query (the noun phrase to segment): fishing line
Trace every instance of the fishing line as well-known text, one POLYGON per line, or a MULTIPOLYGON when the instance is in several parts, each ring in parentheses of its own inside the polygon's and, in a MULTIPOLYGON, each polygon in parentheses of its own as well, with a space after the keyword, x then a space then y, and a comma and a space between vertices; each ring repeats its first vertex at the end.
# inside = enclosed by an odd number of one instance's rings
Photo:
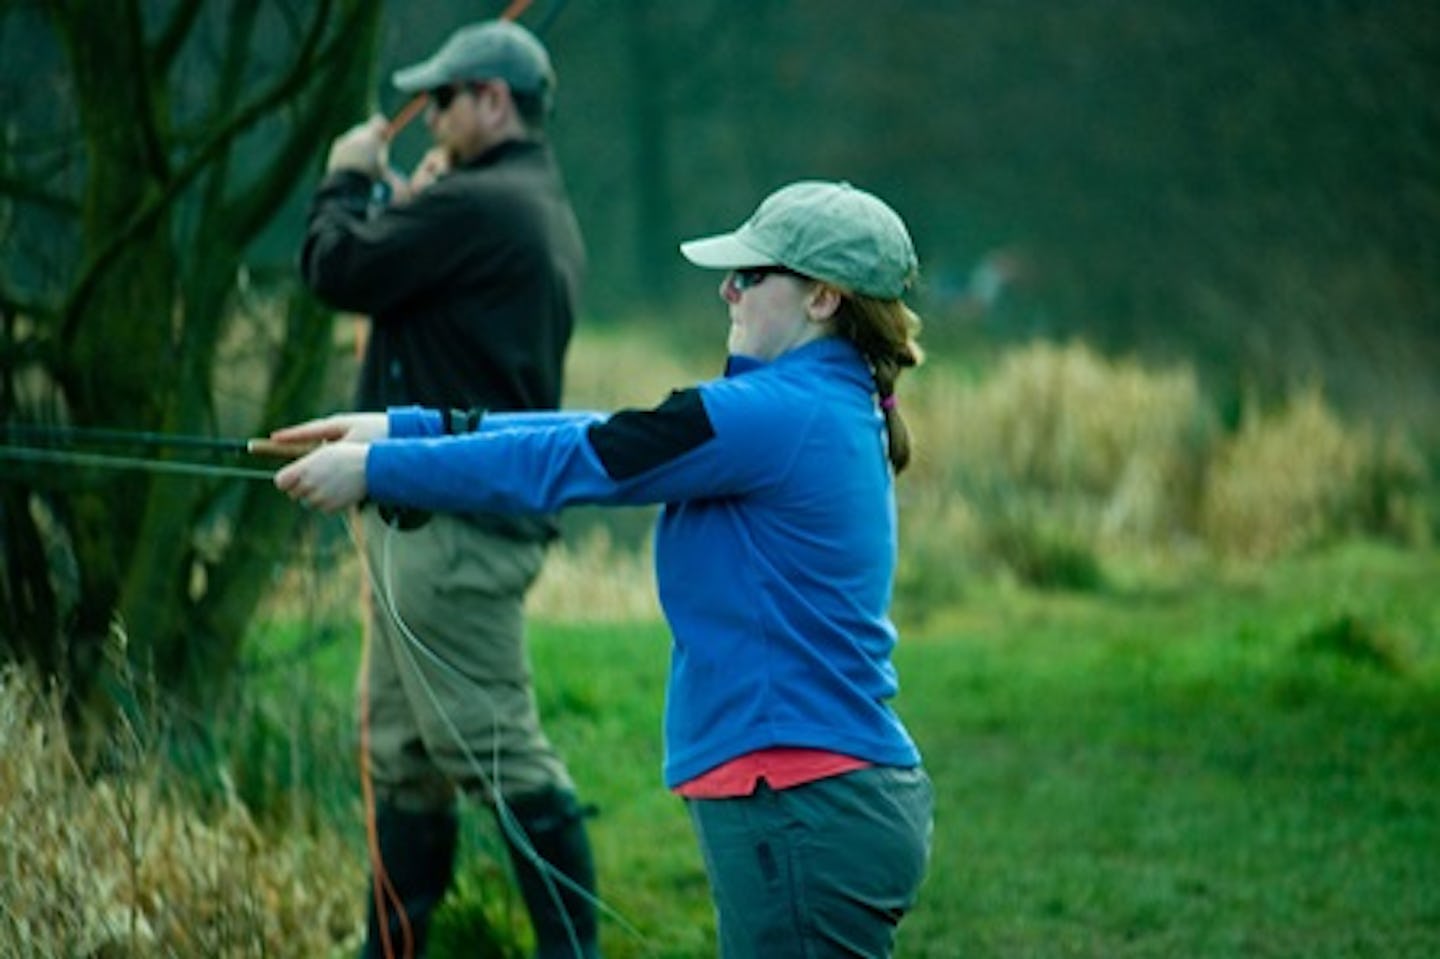
POLYGON ((10 423, 2 427, 6 440, 18 439, 26 445, 37 445, 45 441, 68 446, 78 443, 93 443, 111 445, 137 446, 154 449, 182 448, 241 454, 249 452, 250 440, 98 427, 88 427, 69 425, 48 425, 32 423, 10 423))
MULTIPOLYGON (((404 650, 414 672, 432 707, 494 803, 498 822, 505 836, 535 868, 545 883, 547 892, 565 922, 567 934, 577 957, 583 956, 573 924, 555 883, 562 885, 595 907, 641 943, 648 944, 646 936, 619 912, 550 864, 537 851, 503 796, 500 754, 499 711, 492 708, 492 756, 493 778, 472 750, 442 704, 417 657, 417 652, 439 669, 467 685, 471 681, 461 670, 434 651, 409 627, 394 602, 392 549, 395 527, 387 523, 380 550, 381 572, 376 574, 350 518, 342 517, 348 536, 356 548, 374 596, 378 598, 385 613, 398 627, 405 641, 404 650)), ((489 698, 484 690, 477 687, 475 691, 489 698)))
POLYGON ((8 446, 0 446, 0 461, 7 460, 23 463, 59 465, 145 471, 153 473, 253 480, 271 480, 274 472, 263 469, 148 458, 114 454, 8 446))
MULTIPOLYGON (((387 524, 381 546, 382 575, 377 575, 349 517, 341 516, 346 533, 357 554, 373 594, 406 641, 401 647, 435 712, 492 799, 499 825, 508 841, 537 869, 553 905, 557 906, 577 958, 584 955, 556 882, 599 910, 642 944, 649 945, 646 935, 618 911, 547 862, 535 848, 503 795, 500 755, 499 709, 492 709, 492 777, 469 746, 440 701, 417 656, 417 652, 442 671, 464 683, 470 682, 461 670, 435 652, 412 631, 395 604, 391 555, 395 527, 387 524)), ((0 461, 144 471, 154 473, 219 478, 273 481, 274 473, 270 470, 92 452, 4 445, 0 447, 0 461)), ((297 448, 262 440, 237 440, 92 428, 20 428, 6 426, 9 435, 21 433, 53 439, 84 440, 161 447, 204 448, 229 452, 297 455, 314 447, 297 448)), ((376 871, 376 895, 391 899, 400 909, 404 938, 412 942, 407 918, 382 864, 376 871)), ((364 785, 368 787, 368 754, 362 760, 364 785)), ((388 921, 379 923, 388 948, 388 921)), ((378 848, 371 855, 378 862, 378 848)))
POLYGON ((29 423, 9 423, 0 428, 4 441, 0 446, 0 461, 139 471, 165 474, 268 481, 273 475, 272 471, 248 467, 143 456, 109 450, 101 451, 66 448, 87 444, 111 447, 127 447, 153 451, 172 449, 213 452, 217 454, 258 456, 294 459, 314 449, 315 443, 284 443, 265 438, 231 438, 67 425, 57 426, 29 423))
MULTIPOLYGON (((392 559, 392 544, 396 527, 387 524, 381 546, 381 557, 383 588, 378 590, 382 606, 400 629, 406 641, 405 651, 413 672, 438 716, 494 803, 498 821, 506 836, 535 868, 545 884, 547 894, 563 920, 571 947, 578 959, 583 959, 583 953, 567 908, 552 878, 569 879, 549 865, 538 853, 504 800, 500 758, 499 712, 492 702, 491 761, 494 777, 488 775, 447 712, 416 658, 415 651, 420 651, 434 664, 463 682, 467 679, 459 670, 423 643, 407 624, 395 604, 392 559)), ((571 888, 584 894, 578 885, 570 882, 571 888)), ((483 689, 477 690, 489 699, 483 689)))

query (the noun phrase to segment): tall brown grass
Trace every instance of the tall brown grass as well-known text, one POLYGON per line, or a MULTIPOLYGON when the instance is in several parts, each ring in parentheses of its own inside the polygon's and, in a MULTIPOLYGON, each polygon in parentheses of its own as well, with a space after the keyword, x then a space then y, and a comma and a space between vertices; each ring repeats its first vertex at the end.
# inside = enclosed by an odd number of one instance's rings
MULTIPOLYGON (((965 375, 939 357, 901 383, 901 403, 916 438, 916 456, 899 484, 903 546, 897 593, 911 609, 959 600, 968 581, 999 575, 1034 584, 1089 587, 1103 581, 1106 565, 1265 560, 1346 535, 1377 535, 1412 543, 1428 542, 1433 524, 1425 500, 1435 484, 1415 443, 1404 434, 1344 420, 1313 387, 1296 392, 1275 409, 1252 403, 1238 432, 1227 432, 1192 367, 1150 368, 1133 359, 1106 357, 1082 343, 1036 342, 1010 351, 983 373, 965 375)), ((634 332, 590 334, 579 341, 572 360, 571 404, 596 409, 655 402, 667 389, 714 374, 665 351, 661 342, 634 332)), ((596 597, 630 595, 649 561, 628 566, 608 540, 560 547, 536 613, 545 616, 578 575, 596 597)), ((647 597, 618 604, 622 610, 649 606, 647 597)), ((592 607, 572 603, 563 617, 592 607)))
POLYGON ((660 614, 648 544, 638 549, 627 549, 617 544, 603 525, 592 528, 578 539, 566 540, 552 550, 527 598, 527 606, 532 614, 552 622, 621 622, 654 621, 660 614))
MULTIPOLYGON (((1424 503, 1435 487, 1422 456, 1405 436, 1344 420, 1317 390, 1300 391, 1275 408, 1252 406, 1238 430, 1226 432, 1189 369, 1147 369, 1131 360, 1107 358, 1082 345, 1036 344, 1015 350, 982 374, 963 374, 939 358, 901 383, 901 401, 917 439, 917 458, 900 482, 902 545, 897 600, 902 614, 942 609, 996 576, 1046 585, 1087 586, 1103 581, 1107 564, 1126 555, 1255 559, 1284 555, 1341 535, 1376 534, 1424 543, 1434 526, 1424 503)), ((101 773, 77 756, 54 694, 12 669, 0 674, 0 955, 49 957, 230 956, 323 956, 353 952, 358 939, 364 866, 354 831, 297 815, 281 829, 256 817, 285 803, 247 804, 247 772, 216 769, 210 779, 241 784, 200 800, 154 749, 155 731, 118 722, 104 743, 108 759, 101 773)), ((557 547, 531 597, 531 614, 542 619, 652 619, 658 616, 647 545, 631 549, 599 525, 557 547)), ((670 389, 714 374, 711 360, 688 360, 647 334, 621 332, 583 335, 572 357, 570 406, 597 409, 656 403, 670 389)), ((311 546, 311 563, 282 578, 262 615, 352 622, 361 573, 348 543, 336 536, 332 547, 311 546)))
POLYGON ((1193 372, 1187 369, 1147 370, 1132 361, 1109 361, 1084 346, 1040 343, 1007 355, 980 382, 961 383, 941 369, 924 370, 909 408, 915 411, 916 431, 926 448, 926 469, 914 479, 972 499, 974 508, 1005 511, 1016 497, 1033 497, 1031 507, 1083 528, 1088 535, 1119 541, 1160 538, 1187 521, 1197 457, 1212 426, 1193 372))
POLYGON ((1237 434, 1219 444, 1212 459, 1200 506, 1199 527, 1206 541, 1226 555, 1262 559, 1281 555, 1336 537, 1349 534, 1379 534, 1418 543, 1429 539, 1422 501, 1427 480, 1424 461, 1416 447, 1395 431, 1380 434, 1367 424, 1347 424, 1326 404, 1319 390, 1311 387, 1294 394, 1280 408, 1247 416, 1237 434))
MULTIPOLYGON (((1297 392, 1276 410, 1252 404, 1240 431, 1227 434, 1191 368, 1148 369, 1131 360, 1104 357, 1082 344, 1037 343, 1008 353, 983 376, 967 381, 936 367, 922 371, 907 403, 922 450, 916 470, 904 480, 909 511, 905 527, 912 571, 917 564, 955 570, 938 560, 945 554, 968 558, 969 568, 994 568, 1043 585, 1092 585, 1108 559, 1192 559, 1197 552, 1221 561, 1267 559, 1346 535, 1379 535, 1417 544, 1430 538, 1424 498, 1433 481, 1415 444, 1395 430, 1379 436, 1368 424, 1347 422, 1313 389, 1297 392)), ((948 594, 931 583, 930 597, 948 594)))
MULTIPOLYGON (((1101 354, 1084 344, 1038 341, 1011 349, 981 373, 964 373, 941 353, 901 383, 901 402, 916 439, 916 457, 899 484, 903 544, 898 593, 910 609, 955 602, 970 583, 1000 576, 1035 585, 1092 587, 1110 566, 1266 560, 1346 535, 1379 535, 1414 544, 1429 541, 1434 522, 1426 510, 1435 485, 1422 455, 1408 435, 1344 419, 1315 387, 1305 387, 1269 407, 1252 398, 1238 431, 1227 432, 1193 368, 1180 364, 1159 368, 1101 354)), ((692 349, 649 327, 582 328, 567 365, 567 406, 601 411, 654 405, 672 389, 714 376, 720 360, 708 343, 692 349)), ((620 620, 658 616, 647 542, 607 534, 603 523, 555 547, 530 598, 531 614, 554 620, 620 620)), ((342 556, 336 581, 358 585, 359 571, 342 556)))
POLYGON ((277 956, 312 957, 329 955, 337 943, 358 942, 357 889, 363 889, 363 872, 350 844, 321 829, 263 830, 235 797, 200 805, 163 765, 145 733, 121 721, 105 742, 106 772, 83 768, 62 720, 58 696, 14 668, 0 673, 0 830, 6 854, 0 858, 0 956, 38 957, 277 956))

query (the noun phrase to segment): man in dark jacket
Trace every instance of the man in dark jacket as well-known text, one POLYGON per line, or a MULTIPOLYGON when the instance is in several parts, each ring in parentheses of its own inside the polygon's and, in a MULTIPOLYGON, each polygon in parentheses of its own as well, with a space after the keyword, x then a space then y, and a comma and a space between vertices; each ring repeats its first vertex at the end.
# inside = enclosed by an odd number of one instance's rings
MULTIPOLYGON (((428 91, 427 122, 436 144, 424 167, 426 184, 406 183, 387 171, 385 120, 373 118, 336 139, 313 203, 301 258, 304 280, 328 305, 372 318, 357 393, 357 408, 371 411, 408 403, 459 411, 555 409, 560 403, 563 367, 585 262, 581 236, 543 130, 556 83, 548 55, 535 36, 513 22, 489 21, 458 30, 430 59, 395 73, 393 83, 405 93, 428 91)), ((523 600, 556 528, 548 518, 487 515, 390 515, 366 506, 361 525, 372 588, 367 664, 362 667, 362 729, 375 800, 370 909, 365 956, 423 954, 428 918, 451 882, 457 834, 456 791, 479 797, 495 809, 543 956, 598 956, 593 867, 583 814, 566 767, 541 730, 523 639, 523 600)), ((464 430, 466 413, 456 412, 454 428, 464 430)))

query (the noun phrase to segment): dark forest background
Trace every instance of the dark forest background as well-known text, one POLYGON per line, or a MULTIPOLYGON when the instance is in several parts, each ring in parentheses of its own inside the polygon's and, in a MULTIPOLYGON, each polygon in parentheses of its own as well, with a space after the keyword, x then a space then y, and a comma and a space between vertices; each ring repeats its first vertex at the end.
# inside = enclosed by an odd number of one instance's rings
MULTIPOLYGON (((1434 825, 1434 550, 1440 506, 1440 4, 1432 0, 533 0, 521 19, 545 37, 561 77, 552 137, 587 237, 592 265, 573 385, 676 386, 677 357, 714 370, 725 322, 714 275, 685 265, 677 242, 738 225, 773 188, 800 177, 845 178, 888 199, 909 222, 924 266, 916 296, 931 364, 903 386, 920 453, 905 479, 896 609, 906 620, 904 704, 962 829, 941 846, 910 941, 946 955, 1087 949, 1097 954, 1433 955, 1434 825)), ((339 523, 298 510, 269 483, 271 467, 237 451, 206 458, 173 440, 249 437, 345 404, 358 328, 298 289, 294 261, 306 205, 332 138, 371 112, 401 107, 387 79, 467 22, 500 14, 501 0, 0 0, 0 715, 1 953, 106 956, 151 934, 166 954, 322 954, 357 930, 361 868, 334 832, 354 820, 348 705, 359 642, 352 547, 339 523), (142 772, 150 742, 223 808, 233 846, 199 821, 166 813, 142 772), (77 428, 161 438, 103 447, 139 459, 139 468, 86 465, 77 428), (16 663, 45 679, 33 696, 11 682, 16 663)), ((651 761, 613 763, 654 749, 661 681, 658 626, 556 627, 537 618, 537 673, 556 679, 544 713, 576 740, 577 779, 614 796, 599 852, 623 913, 662 920, 679 937, 709 935, 700 865, 663 831, 651 761)), ((651 583, 649 556, 604 527, 569 537, 546 566, 584 614, 651 583)), ((394 145, 399 166, 418 160, 426 139, 417 122, 394 145)), ((455 915, 484 917, 483 882, 455 915)), ((651 954, 702 954, 695 942, 651 954)))
MULTIPOLYGON (((934 339, 984 344, 1034 336, 1083 337, 1105 349, 1194 361, 1220 389, 1265 393, 1320 379, 1340 404, 1397 419, 1433 438, 1440 350, 1440 15, 1440 6, 1420 0, 1087 2, 893 0, 686 0, 538 0, 523 18, 550 46, 561 80, 553 133, 590 245, 593 269, 587 300, 592 322, 699 315, 711 278, 689 272, 674 250, 679 239, 737 224, 767 191, 807 175, 848 179, 891 200, 911 225, 926 268, 919 300, 934 339)), ((402 100, 387 84, 392 70, 426 55, 459 23, 499 13, 500 3, 413 0, 385 5, 369 106, 392 112, 402 100)), ((11 132, 45 110, 66 79, 44 33, 27 43, 25 16, 7 22, 4 113, 11 132)), ((299 218, 322 159, 294 171, 300 187, 248 253, 256 274, 289 281, 299 218)), ((413 162, 425 141, 418 122, 395 145, 397 163, 413 162)), ((43 216, 9 230, 28 246, 43 216)))
MULTIPOLYGON (((1440 6, 1416 0, 1287 2, 1243 0, 887 2, 856 0, 688 0, 573 0, 558 11, 538 2, 525 20, 544 29, 562 80, 554 134, 590 244, 594 268, 588 304, 599 321, 645 312, 681 320, 709 300, 711 277, 691 274, 675 252, 676 240, 739 223, 762 195, 787 180, 809 176, 846 178, 891 200, 912 226, 927 276, 918 301, 935 342, 955 335, 957 348, 1034 336, 1082 337, 1105 349, 1194 362, 1223 396, 1243 389, 1266 397, 1318 380, 1342 406, 1406 423, 1435 437, 1440 334, 1440 6)), ((380 50, 380 74, 424 54, 473 9, 463 3, 392 3, 380 50)))
MULTIPOLYGON (((714 276, 685 266, 677 242, 738 225, 774 187, 802 177, 844 178, 884 196, 909 222, 923 262, 923 281, 915 296, 932 361, 981 372, 1011 346, 1043 338, 1198 371, 1225 427, 1302 389, 1319 391, 1345 415, 1404 431, 1440 459, 1440 5, 1420 0, 1162 0, 1158 2, 763 0, 535 0, 522 17, 549 45, 561 79, 552 133, 592 255, 584 322, 667 333, 709 356, 721 338, 714 276)), ((392 71, 430 54, 457 25, 498 14, 504 4, 438 0, 0 0, 0 424, 56 423, 180 434, 245 435, 343 403, 331 361, 348 342, 297 284, 294 261, 304 210, 332 138, 376 109, 392 114, 404 100, 387 83, 392 71)), ((202 691, 235 663, 245 626, 299 520, 263 483, 45 469, 10 456, 0 481, 0 634, 6 654, 86 676, 124 623, 132 661, 168 664, 162 684, 202 691)), ((417 122, 393 146, 397 166, 413 164, 427 143, 417 122)))

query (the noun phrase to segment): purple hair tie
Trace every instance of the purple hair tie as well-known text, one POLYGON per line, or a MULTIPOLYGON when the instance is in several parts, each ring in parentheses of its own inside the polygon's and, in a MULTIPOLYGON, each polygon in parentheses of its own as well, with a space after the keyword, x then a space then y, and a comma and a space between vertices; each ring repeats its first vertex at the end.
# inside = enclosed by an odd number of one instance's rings
POLYGON ((895 395, 891 394, 882 398, 879 403, 880 408, 887 412, 895 410, 898 405, 898 401, 895 395))

